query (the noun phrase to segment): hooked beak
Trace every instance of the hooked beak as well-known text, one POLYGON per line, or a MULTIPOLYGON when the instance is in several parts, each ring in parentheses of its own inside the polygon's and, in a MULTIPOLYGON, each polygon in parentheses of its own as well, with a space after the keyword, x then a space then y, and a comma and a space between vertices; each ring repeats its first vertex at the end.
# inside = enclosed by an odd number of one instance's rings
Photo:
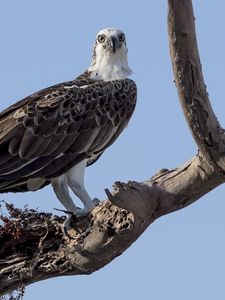
POLYGON ((111 37, 111 45, 114 55, 119 46, 119 42, 115 37, 111 37))

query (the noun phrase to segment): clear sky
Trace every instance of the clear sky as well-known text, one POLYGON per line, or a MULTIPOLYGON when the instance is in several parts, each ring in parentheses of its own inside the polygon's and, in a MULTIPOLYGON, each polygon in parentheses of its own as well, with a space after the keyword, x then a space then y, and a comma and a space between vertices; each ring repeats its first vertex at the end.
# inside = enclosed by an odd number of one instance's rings
MULTIPOLYGON (((107 27, 118 27, 126 33, 129 52, 129 63, 134 72, 133 78, 138 86, 138 102, 136 110, 128 127, 114 145, 109 148, 98 162, 86 171, 86 185, 91 195, 105 200, 104 188, 110 188, 115 180, 125 181, 132 180, 142 181, 152 176, 159 168, 175 168, 196 154, 197 148, 185 123, 174 84, 169 54, 166 22, 167 14, 167 0, 151 1, 108 1, 42 0, 35 1, 25 0, 16 1, 8 0, 0 2, 0 109, 36 91, 53 84, 73 79, 89 66, 95 34, 101 29, 107 27)), ((180 211, 163 217, 156 221, 126 252, 104 268, 89 276, 62 277, 33 284, 26 289, 25 300, 66 299, 84 299, 113 300, 117 299, 186 300, 200 300, 225 299, 225 187, 221 186, 191 206, 180 211)), ((199 46, 205 78, 212 105, 222 125, 225 125, 225 99, 224 86, 225 20, 224 16, 225 4, 224 0, 210 1, 193 0, 194 5, 199 46)), ((5 199, 20 207, 27 203, 31 207, 53 212, 53 207, 61 207, 50 187, 34 193, 0 195, 0 199, 5 199)))

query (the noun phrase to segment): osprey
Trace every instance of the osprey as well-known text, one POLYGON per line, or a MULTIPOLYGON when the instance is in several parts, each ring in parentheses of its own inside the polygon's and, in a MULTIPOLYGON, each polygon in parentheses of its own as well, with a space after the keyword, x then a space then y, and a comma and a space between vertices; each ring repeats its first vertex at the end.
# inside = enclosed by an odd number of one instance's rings
MULTIPOLYGON (((127 78, 132 72, 128 65, 127 58, 127 49, 125 35, 122 31, 115 28, 108 28, 100 31, 95 40, 91 65, 86 71, 74 80, 52 86, 35 93, 12 105, 0 113, 0 193, 35 191, 47 185, 52 184, 55 194, 67 211, 79 216, 86 215, 98 203, 97 199, 92 200, 84 187, 84 175, 85 167, 94 163, 111 144, 115 141, 126 126, 135 108, 137 91, 135 82, 127 78), (84 209, 78 208, 72 200, 69 189, 83 202, 84 209)), ((69 226, 71 215, 68 215, 65 227, 69 226)))

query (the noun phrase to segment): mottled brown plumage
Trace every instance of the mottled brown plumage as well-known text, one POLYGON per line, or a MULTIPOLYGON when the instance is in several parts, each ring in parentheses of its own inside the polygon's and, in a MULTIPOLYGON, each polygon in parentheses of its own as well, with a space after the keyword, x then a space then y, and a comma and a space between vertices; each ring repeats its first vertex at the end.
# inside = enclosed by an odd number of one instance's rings
POLYGON ((115 141, 126 126, 135 108, 137 92, 135 82, 127 78, 132 72, 128 65, 127 58, 127 49, 125 36, 122 31, 114 28, 108 28, 100 31, 96 37, 90 68, 74 80, 53 86, 40 91, 12 105, 0 114, 0 193, 7 192, 18 192, 33 191, 51 183, 57 197, 64 207, 70 213, 65 224, 65 229, 70 226, 70 219, 72 214, 85 215, 98 203, 97 199, 92 199, 85 189, 84 180, 85 167, 94 163, 109 146, 115 141), (78 208, 71 197, 71 191, 79 198, 84 206, 83 210, 78 208))
POLYGON ((131 79, 116 80, 107 82, 90 79, 88 71, 75 80, 50 87, 32 95, 12 105, 0 114, 0 192, 27 190, 26 183, 28 178, 40 178, 48 179, 61 175, 83 159, 87 157, 89 165, 96 161, 106 148, 114 142, 127 124, 134 110, 136 101, 136 85, 131 79))

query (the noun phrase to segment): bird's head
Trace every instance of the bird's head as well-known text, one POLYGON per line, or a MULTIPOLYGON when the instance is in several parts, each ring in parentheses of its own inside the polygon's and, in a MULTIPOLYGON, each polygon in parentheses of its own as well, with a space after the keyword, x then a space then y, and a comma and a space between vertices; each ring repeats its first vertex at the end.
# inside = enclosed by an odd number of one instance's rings
POLYGON ((120 50, 121 54, 126 55, 127 53, 127 49, 125 35, 121 30, 114 28, 108 28, 100 31, 97 35, 95 42, 95 48, 96 54, 101 55, 115 55, 120 50))
POLYGON ((94 79, 105 80, 113 80, 125 78, 129 76, 132 72, 128 65, 127 56, 128 49, 127 48, 125 34, 121 30, 114 28, 107 28, 98 32, 95 40, 92 58, 92 62, 90 68, 88 69, 91 73, 91 75, 94 79))

